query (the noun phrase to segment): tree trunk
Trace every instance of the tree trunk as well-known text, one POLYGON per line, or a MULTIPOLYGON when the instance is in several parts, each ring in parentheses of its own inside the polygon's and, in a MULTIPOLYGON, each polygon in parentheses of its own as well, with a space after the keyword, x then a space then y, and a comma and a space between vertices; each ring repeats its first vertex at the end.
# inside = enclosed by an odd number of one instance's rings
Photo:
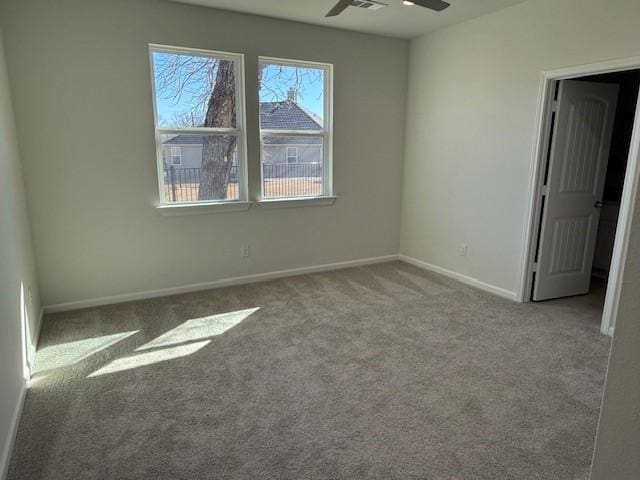
MULTIPOLYGON (((226 198, 231 168, 233 161, 237 140, 235 136, 216 136, 204 136, 203 141, 200 182, 198 196, 198 200, 221 200, 226 198)), ((209 100, 203 127, 228 128, 235 128, 236 115, 234 61, 220 60, 218 66, 213 92, 209 100)))

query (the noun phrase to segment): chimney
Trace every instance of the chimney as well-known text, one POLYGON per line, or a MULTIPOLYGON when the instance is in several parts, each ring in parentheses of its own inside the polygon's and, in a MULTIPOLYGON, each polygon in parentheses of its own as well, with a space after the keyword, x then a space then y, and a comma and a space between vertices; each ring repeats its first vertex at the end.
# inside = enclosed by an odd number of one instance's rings
POLYGON ((289 102, 293 103, 297 103, 298 97, 298 89, 294 87, 293 87, 288 90, 287 99, 289 102))

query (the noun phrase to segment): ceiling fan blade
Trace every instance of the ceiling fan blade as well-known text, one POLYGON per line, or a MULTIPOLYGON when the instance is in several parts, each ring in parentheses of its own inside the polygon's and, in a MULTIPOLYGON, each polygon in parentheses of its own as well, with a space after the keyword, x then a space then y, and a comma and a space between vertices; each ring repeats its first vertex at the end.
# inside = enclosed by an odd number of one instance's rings
POLYGON ((352 2, 352 0, 339 0, 335 6, 327 13, 325 17, 333 17, 338 15, 343 12, 346 8, 350 6, 352 2))
POLYGON ((449 3, 442 0, 412 0, 414 4, 434 10, 439 12, 449 7, 450 5, 449 3))

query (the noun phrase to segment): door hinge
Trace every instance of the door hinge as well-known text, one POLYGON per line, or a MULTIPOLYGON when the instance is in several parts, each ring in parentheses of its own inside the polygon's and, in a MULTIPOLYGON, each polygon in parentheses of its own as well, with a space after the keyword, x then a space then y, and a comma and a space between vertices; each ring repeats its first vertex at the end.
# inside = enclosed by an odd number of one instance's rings
POLYGON ((538 263, 536 262, 534 262, 532 268, 532 273, 537 273, 538 269, 538 263))
POLYGON ((558 108, 558 101, 553 99, 551 107, 551 112, 557 112, 558 108))
POLYGON ((548 196, 549 192, 549 185, 543 185, 541 189, 541 196, 544 196, 542 197, 548 196))

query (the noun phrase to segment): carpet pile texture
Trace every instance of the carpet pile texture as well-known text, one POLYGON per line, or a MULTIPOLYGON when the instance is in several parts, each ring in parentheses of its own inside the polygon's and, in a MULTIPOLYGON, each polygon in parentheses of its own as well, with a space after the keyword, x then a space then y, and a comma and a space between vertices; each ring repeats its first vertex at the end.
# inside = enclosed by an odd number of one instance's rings
POLYGON ((375 265, 46 316, 32 384, 28 393, 9 472, 9 480, 184 479, 232 479, 537 480, 584 480, 588 477, 610 341, 599 333, 599 302, 588 297, 535 304, 516 304, 398 261, 375 265))

